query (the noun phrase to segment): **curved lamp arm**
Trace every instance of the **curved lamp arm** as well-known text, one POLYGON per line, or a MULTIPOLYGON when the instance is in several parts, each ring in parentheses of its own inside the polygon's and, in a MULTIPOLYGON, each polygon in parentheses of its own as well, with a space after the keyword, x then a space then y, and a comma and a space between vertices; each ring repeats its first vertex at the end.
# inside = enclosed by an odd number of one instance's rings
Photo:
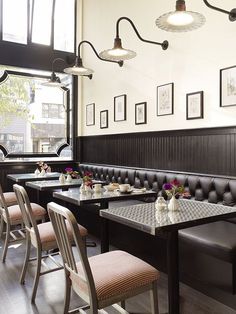
POLYGON ((142 38, 132 20, 127 17, 121 17, 117 20, 116 25, 116 38, 119 39, 119 22, 120 24, 121 20, 125 20, 129 22, 133 28, 138 38, 142 41, 147 43, 154 44, 162 46, 162 49, 165 50, 168 48, 169 44, 167 40, 163 41, 163 43, 161 43, 144 39, 145 38, 142 38))
POLYGON ((214 6, 210 4, 207 0, 203 0, 203 1, 206 5, 207 6, 212 9, 218 11, 229 15, 229 20, 231 21, 235 21, 236 19, 236 8, 235 8, 230 11, 225 10, 214 6))
POLYGON ((80 51, 81 45, 85 43, 89 45, 92 49, 97 57, 98 58, 103 61, 117 63, 121 68, 123 65, 123 61, 117 61, 107 60, 103 58, 101 58, 95 48, 91 42, 84 40, 80 42, 78 46, 78 59, 81 60, 81 56, 80 51))
POLYGON ((52 63, 52 67, 51 80, 54 81, 58 81, 58 78, 60 82, 60 80, 56 75, 54 69, 54 65, 57 61, 61 61, 66 64, 68 63, 63 59, 61 58, 55 58, 52 63))

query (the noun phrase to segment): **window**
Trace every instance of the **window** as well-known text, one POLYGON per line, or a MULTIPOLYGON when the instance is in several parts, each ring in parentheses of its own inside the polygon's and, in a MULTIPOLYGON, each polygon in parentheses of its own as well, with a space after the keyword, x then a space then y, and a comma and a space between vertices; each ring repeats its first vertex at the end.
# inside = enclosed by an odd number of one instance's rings
POLYGON ((34 0, 33 10, 32 29, 32 42, 35 43, 41 44, 50 45, 51 39, 51 32, 52 18, 53 0, 34 0))
POLYGON ((64 105, 62 104, 42 104, 42 118, 60 119, 64 119, 64 105))
POLYGON ((0 0, 0 7, 2 4, 2 10, 0 10, 0 18, 2 21, 2 37, 0 38, 2 41, 18 43, 26 45, 30 45, 39 44, 48 46, 56 50, 72 53, 74 53, 75 41, 75 21, 76 7, 75 0, 0 0))
POLYGON ((3 20, 2 18, 3 24, 2 23, 3 32, 3 40, 13 42, 25 44, 27 44, 27 0, 3 0, 3 20))
POLYGON ((58 0, 57 2, 56 0, 55 11, 54 34, 54 49, 71 52, 75 51, 74 50, 74 40, 73 40, 75 35, 74 32, 75 19, 74 10, 74 0, 58 0))
POLYGON ((71 127, 71 113, 70 94, 72 87, 71 76, 64 74, 60 74, 61 78, 66 86, 65 88, 49 87, 42 85, 49 76, 36 74, 17 71, 6 70, 0 79, 0 150, 2 146, 7 151, 7 157, 15 157, 44 156, 48 157, 59 156, 62 148, 67 148, 66 159, 71 158, 71 150, 68 151, 71 137, 70 133, 71 127))

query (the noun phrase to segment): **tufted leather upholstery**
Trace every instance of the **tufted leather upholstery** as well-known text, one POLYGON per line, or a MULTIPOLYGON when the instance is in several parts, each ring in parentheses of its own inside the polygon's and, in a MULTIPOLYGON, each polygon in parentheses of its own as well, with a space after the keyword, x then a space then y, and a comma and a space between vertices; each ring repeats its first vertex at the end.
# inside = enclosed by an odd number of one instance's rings
MULTIPOLYGON (((236 206, 236 178, 228 178, 217 176, 200 174, 182 173, 167 171, 115 167, 109 166, 90 165, 80 164, 81 171, 91 171, 95 178, 108 181, 107 182, 129 183, 137 188, 145 187, 156 191, 158 195, 162 195, 162 187, 164 183, 177 179, 191 195, 191 199, 199 201, 204 201, 221 204, 229 206, 236 206)), ((232 263, 232 290, 235 295, 236 291, 236 218, 226 221, 221 221, 185 229, 179 231, 180 244, 187 246, 191 249, 196 249, 225 261, 232 263)), ((149 200, 145 201, 153 201, 153 199, 149 200)))
POLYGON ((164 183, 177 179, 180 183, 184 185, 186 191, 189 191, 193 199, 200 201, 207 201, 211 203, 217 203, 229 206, 236 206, 236 178, 228 178, 206 175, 201 174, 197 175, 188 173, 182 173, 166 171, 142 169, 138 169, 121 167, 114 167, 110 166, 81 164, 80 169, 82 172, 89 171, 93 173, 94 178, 109 182, 128 183, 135 186, 136 188, 143 187, 157 191, 159 196, 162 192, 162 187, 164 183))

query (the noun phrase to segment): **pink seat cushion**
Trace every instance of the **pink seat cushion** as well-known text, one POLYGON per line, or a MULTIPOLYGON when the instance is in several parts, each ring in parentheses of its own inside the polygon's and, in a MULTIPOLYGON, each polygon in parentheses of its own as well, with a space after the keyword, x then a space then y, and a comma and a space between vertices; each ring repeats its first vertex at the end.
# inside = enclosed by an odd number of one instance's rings
MULTIPOLYGON (((22 214, 19 205, 12 205, 14 206, 9 206, 8 209, 10 220, 10 224, 17 224, 22 222, 22 214)), ((46 210, 41 206, 37 204, 33 203, 31 203, 32 210, 36 220, 42 219, 46 214, 46 210)), ((3 217, 6 219, 6 215, 4 211, 3 217)))
MULTIPOLYGON (((117 295, 124 294, 135 289, 151 283, 159 278, 159 271, 147 263, 136 257, 135 257, 128 253, 123 251, 112 251, 110 252, 94 256, 89 258, 89 261, 95 284, 95 288, 97 293, 97 297, 98 301, 102 301, 117 295)), ((72 272, 70 275, 73 285, 75 284, 77 288, 87 295, 88 293, 88 289, 81 263, 77 263, 78 275, 72 272)))
MULTIPOLYGON (((49 250, 53 249, 58 248, 58 246, 56 240, 55 233, 51 222, 45 222, 47 223, 42 223, 37 225, 41 242, 42 250, 49 250)), ((87 229, 82 226, 78 224, 79 229, 82 237, 84 237, 88 235, 87 229)), ((37 244, 37 240, 32 227, 31 230, 31 237, 32 243, 36 248, 37 244)), ((72 232, 68 222, 66 221, 67 226, 69 234, 71 241, 73 240, 72 232)))
POLYGON ((16 205, 17 203, 17 201, 16 196, 14 192, 7 192, 3 193, 6 203, 7 207, 8 206, 16 205))

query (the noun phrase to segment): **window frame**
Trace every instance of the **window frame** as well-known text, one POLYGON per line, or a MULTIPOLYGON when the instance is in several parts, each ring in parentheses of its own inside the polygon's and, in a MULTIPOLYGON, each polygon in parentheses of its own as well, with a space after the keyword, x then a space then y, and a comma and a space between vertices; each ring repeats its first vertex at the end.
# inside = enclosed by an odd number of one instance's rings
MULTIPOLYGON (((32 36, 33 16, 34 4, 35 0, 32 0, 32 4, 31 13, 30 12, 30 0, 27 0, 28 4, 27 21, 27 44, 17 43, 3 40, 3 20, 2 16, 3 12, 3 0, 0 0, 0 47, 1 51, 0 64, 12 66, 26 68, 39 69, 47 71, 51 70, 52 66, 52 61, 56 58, 60 58, 64 59, 68 64, 73 63, 75 57, 76 45, 77 11, 77 2, 78 1, 74 0, 74 19, 75 23, 74 28, 74 52, 68 52, 54 49, 54 17, 56 2, 56 0, 53 0, 52 11, 51 32, 51 36, 50 45, 44 45, 31 42, 32 36), (17 58, 9 57, 9 51, 13 51, 14 55, 17 55, 17 58), (32 20, 30 22, 30 16, 32 16, 32 20)), ((56 63, 53 69, 58 72, 62 72, 64 68, 64 64, 56 63)))
MULTIPOLYGON (((18 153, 9 153, 6 148, 2 145, 0 143, 0 149, 2 152, 5 158, 26 158, 47 157, 59 157, 62 150, 67 147, 69 146, 73 147, 72 145, 74 136, 73 131, 74 129, 72 124, 72 133, 70 138, 70 127, 73 122, 74 119, 70 119, 70 111, 74 112, 73 107, 74 107, 74 103, 72 100, 70 108, 70 89, 66 87, 61 87, 61 88, 66 94, 66 99, 67 97, 66 104, 67 102, 66 115, 66 139, 65 143, 60 146, 55 153, 34 153, 29 152, 17 154, 18 153)), ((37 74, 28 73, 16 71, 9 70, 5 70, 3 74, 0 78, 0 84, 4 83, 5 79, 6 81, 9 75, 10 75, 30 77, 37 78, 42 78, 49 79, 49 76, 37 74)), ((72 81, 72 94, 74 89, 73 86, 76 84, 73 84, 73 78, 72 81)), ((73 148, 72 151, 73 153, 73 148)))
MULTIPOLYGON (((74 62, 76 55, 77 22, 77 1, 74 0, 74 19, 75 23, 74 28, 74 52, 68 52, 54 49, 54 22, 52 18, 51 44, 49 46, 33 43, 30 41, 31 37, 33 20, 30 22, 30 0, 27 0, 28 4, 27 33, 27 44, 16 43, 3 40, 3 21, 2 17, 3 11, 3 0, 0 0, 0 48, 1 52, 0 57, 0 64, 2 65, 20 68, 47 71, 51 72, 53 59, 59 58, 64 59, 66 63, 71 64, 74 62)), ((71 104, 70 110, 72 111, 71 120, 71 127, 67 122, 67 132, 71 137, 67 140, 72 150, 72 155, 71 159, 72 161, 76 160, 78 154, 77 149, 77 144, 76 140, 78 124, 77 118, 78 114, 77 101, 78 103, 78 79, 76 76, 72 76, 72 83, 71 104), (70 126, 71 128, 71 135, 70 132, 70 126)), ((16 155, 17 154, 8 154, 7 150, 0 144, 0 149, 7 158, 22 158, 53 157, 58 158, 61 152, 67 145, 58 149, 57 154, 50 154, 46 153, 36 154, 37 153, 16 155)), ((54 72, 62 73, 65 66, 62 62, 56 62, 54 65, 54 72)), ((53 4, 52 17, 54 16, 55 8, 55 0, 53 0, 53 4)), ((34 0, 32 0, 31 13, 33 17, 33 4, 34 0)), ((22 162, 27 162, 30 160, 26 160, 22 162)), ((70 93, 68 93, 68 97, 70 97, 70 93)))

